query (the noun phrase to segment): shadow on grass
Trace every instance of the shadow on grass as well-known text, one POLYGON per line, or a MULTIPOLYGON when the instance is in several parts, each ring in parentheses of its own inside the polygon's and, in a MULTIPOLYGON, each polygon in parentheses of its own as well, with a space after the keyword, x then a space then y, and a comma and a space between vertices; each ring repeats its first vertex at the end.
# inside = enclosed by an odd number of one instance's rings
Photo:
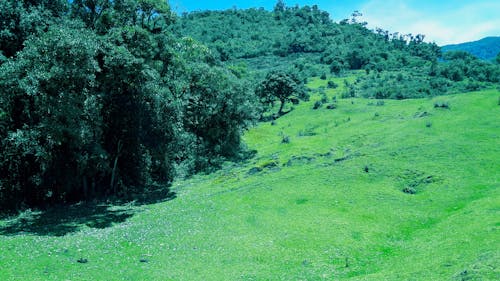
POLYGON ((172 200, 176 198, 176 194, 167 190, 155 190, 136 197, 131 202, 115 201, 111 203, 81 203, 73 205, 53 207, 43 211, 35 211, 27 210, 14 217, 0 221, 0 235, 7 236, 25 235, 52 236, 62 236, 79 231, 83 226, 96 229, 103 229, 124 222, 131 217, 138 211, 134 206, 152 204, 172 200))

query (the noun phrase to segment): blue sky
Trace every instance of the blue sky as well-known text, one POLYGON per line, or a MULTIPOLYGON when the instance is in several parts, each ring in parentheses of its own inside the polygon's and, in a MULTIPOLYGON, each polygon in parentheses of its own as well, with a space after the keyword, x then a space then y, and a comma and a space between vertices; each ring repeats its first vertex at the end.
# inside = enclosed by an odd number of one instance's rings
MULTIPOLYGON (((358 1, 336 0, 284 0, 288 6, 301 5, 312 5, 317 4, 320 8, 329 12, 332 18, 337 21, 348 17, 356 9, 363 13, 363 20, 368 22, 370 28, 380 27, 395 32, 419 34, 426 34, 426 41, 435 42, 440 45, 458 43, 477 40, 487 36, 500 36, 500 0, 419 0, 362 0, 358 1)), ((235 6, 239 8, 262 7, 271 10, 276 1, 250 0, 252 1, 230 0, 208 1, 182 0, 170 0, 171 7, 179 13, 186 11, 224 9, 229 9, 235 6)))

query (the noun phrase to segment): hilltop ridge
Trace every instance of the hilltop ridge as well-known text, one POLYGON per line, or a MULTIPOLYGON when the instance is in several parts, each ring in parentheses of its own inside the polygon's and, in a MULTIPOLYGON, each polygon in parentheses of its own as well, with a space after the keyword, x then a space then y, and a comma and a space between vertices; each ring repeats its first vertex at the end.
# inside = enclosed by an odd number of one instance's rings
POLYGON ((469 53, 483 60, 491 60, 495 59, 500 52, 500 36, 495 37, 491 36, 475 41, 462 43, 458 44, 454 44, 442 46, 442 52, 455 51, 464 51, 469 53))

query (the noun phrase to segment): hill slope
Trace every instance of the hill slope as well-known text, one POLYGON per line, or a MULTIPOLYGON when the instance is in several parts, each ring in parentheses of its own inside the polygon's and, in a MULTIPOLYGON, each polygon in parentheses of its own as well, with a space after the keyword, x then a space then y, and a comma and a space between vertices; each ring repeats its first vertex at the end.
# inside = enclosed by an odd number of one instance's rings
MULTIPOLYGON (((244 138, 249 147, 258 153, 245 163, 229 164, 216 173, 176 182, 173 189, 177 194, 177 199, 150 205, 100 206, 85 214, 86 206, 75 206, 53 217, 48 213, 25 212, 21 217, 0 220, 0 280, 345 280, 499 280, 498 263, 500 259, 498 214, 500 198, 500 139, 498 91, 492 90, 430 99, 376 102, 369 99, 341 99, 334 110, 312 108, 319 95, 273 123, 266 123, 250 130, 244 138), (449 109, 433 106, 447 102, 449 109)), ((343 81, 336 79, 339 89, 326 91, 329 105, 342 90, 343 81)), ((327 86, 325 80, 311 79, 309 87, 327 86)))
POLYGON ((442 49, 443 52, 452 51, 464 51, 469 53, 481 59, 486 60, 493 60, 500 52, 500 37, 487 37, 480 40, 476 41, 459 44, 449 45, 443 46, 442 49))

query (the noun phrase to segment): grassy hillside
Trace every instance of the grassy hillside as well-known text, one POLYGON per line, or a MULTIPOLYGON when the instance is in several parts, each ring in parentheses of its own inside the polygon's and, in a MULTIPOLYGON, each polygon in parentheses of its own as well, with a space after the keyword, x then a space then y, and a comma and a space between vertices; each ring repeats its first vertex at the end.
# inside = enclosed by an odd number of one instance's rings
MULTIPOLYGON (((260 124, 243 136, 249 148, 258 151, 253 158, 244 163, 228 164, 219 172, 173 183, 173 192, 154 204, 112 206, 108 205, 81 205, 45 213, 27 212, 18 217, 1 219, 0 224, 0 280, 500 280, 499 228, 500 188, 500 119, 499 92, 494 90, 427 99, 401 100, 340 99, 334 104, 333 96, 341 94, 344 82, 335 78, 340 88, 326 90, 327 100, 321 109, 313 110, 313 104, 322 97, 314 94, 310 102, 302 103, 291 112, 273 123, 260 124), (338 108, 330 110, 325 107, 333 104, 338 108), (448 108, 434 106, 446 104, 448 108)), ((327 81, 313 78, 308 85, 312 88, 326 86, 327 81)))
POLYGON ((442 52, 455 51, 464 51, 469 53, 481 59, 486 60, 494 60, 500 52, 500 37, 487 37, 477 41, 464 43, 460 44, 448 45, 442 47, 442 52))

